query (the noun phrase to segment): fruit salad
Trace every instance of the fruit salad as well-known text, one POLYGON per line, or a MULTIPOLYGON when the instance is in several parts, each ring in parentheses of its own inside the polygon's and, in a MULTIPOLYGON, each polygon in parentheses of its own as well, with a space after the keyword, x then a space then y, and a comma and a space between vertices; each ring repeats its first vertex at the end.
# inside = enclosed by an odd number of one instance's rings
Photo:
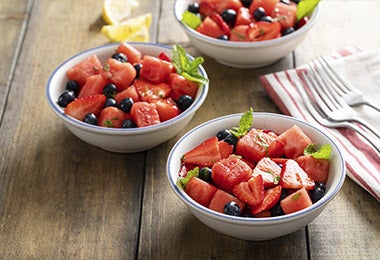
POLYGON ((183 14, 181 21, 188 26, 200 33, 210 37, 222 40, 244 42, 251 42, 269 40, 281 37, 290 34, 304 26, 308 21, 319 0, 242 0, 199 0, 189 5, 187 9, 183 14))
POLYGON ((307 208, 324 196, 329 173, 331 148, 329 144, 320 146, 314 143, 300 127, 294 125, 282 133, 276 133, 269 129, 252 128, 253 116, 251 109, 242 115, 239 126, 229 129, 222 129, 213 136, 204 141, 185 153, 181 158, 181 167, 177 183, 192 199, 203 206, 220 213, 242 217, 273 217, 292 213, 307 208))
POLYGON ((57 101, 67 115, 86 123, 103 127, 116 128, 129 128, 151 126, 172 119, 190 107, 194 100, 200 85, 207 83, 208 79, 198 72, 199 65, 203 63, 203 57, 198 57, 191 61, 181 46, 174 46, 172 52, 172 58, 162 52, 156 57, 145 55, 128 42, 118 44, 115 52, 103 64, 96 55, 92 55, 70 68, 66 73, 68 79, 65 90, 59 97, 57 101))

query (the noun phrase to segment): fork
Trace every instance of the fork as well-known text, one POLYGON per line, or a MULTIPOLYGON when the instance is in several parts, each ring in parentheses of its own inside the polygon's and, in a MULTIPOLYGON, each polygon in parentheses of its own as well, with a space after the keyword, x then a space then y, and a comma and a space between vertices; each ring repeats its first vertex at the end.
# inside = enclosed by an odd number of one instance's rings
POLYGON ((348 105, 352 106, 363 105, 367 105, 380 112, 380 107, 375 104, 370 102, 363 94, 360 90, 356 88, 349 82, 335 71, 334 69, 326 59, 325 57, 321 56, 315 60, 318 61, 323 72, 329 79, 331 83, 331 87, 339 94, 348 105))
POLYGON ((380 142, 364 131, 353 123, 345 121, 341 122, 332 121, 328 119, 328 118, 312 99, 306 91, 299 81, 295 80, 294 83, 306 107, 309 112, 317 122, 326 127, 331 128, 348 128, 353 130, 359 134, 363 137, 380 153, 380 142))
POLYGON ((331 91, 328 83, 325 78, 320 75, 316 66, 311 66, 314 64, 308 64, 309 68, 306 74, 303 70, 302 74, 305 79, 308 83, 308 86, 314 97, 316 101, 319 105, 322 111, 331 119, 335 121, 353 121, 358 123, 365 127, 379 138, 380 138, 380 132, 373 126, 368 122, 361 118, 356 115, 356 111, 345 102, 335 91, 331 91))

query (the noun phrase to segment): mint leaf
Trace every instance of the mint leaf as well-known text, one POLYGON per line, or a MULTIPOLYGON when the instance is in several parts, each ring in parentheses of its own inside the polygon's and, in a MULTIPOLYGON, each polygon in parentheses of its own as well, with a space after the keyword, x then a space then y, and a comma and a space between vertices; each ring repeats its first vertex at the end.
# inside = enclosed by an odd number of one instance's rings
POLYGON ((239 122, 239 127, 235 127, 230 130, 232 134, 236 135, 235 136, 240 138, 240 137, 245 135, 250 129, 252 125, 253 119, 253 110, 251 107, 248 111, 244 112, 239 122))
POLYGON ((298 5, 297 10, 297 21, 301 20, 302 18, 306 16, 310 16, 318 4, 320 0, 301 0, 298 5))
POLYGON ((183 13, 181 21, 188 26, 193 29, 196 29, 201 23, 202 22, 200 17, 193 13, 187 10, 183 13))
POLYGON ((320 150, 315 151, 315 145, 313 144, 311 144, 307 146, 304 151, 304 154, 313 156, 314 158, 319 159, 326 159, 326 160, 330 159, 331 153, 331 147, 329 144, 323 145, 323 146, 318 149, 320 150))
POLYGON ((187 79, 197 83, 199 84, 203 84, 203 85, 208 83, 208 79, 205 77, 198 71, 199 65, 201 65, 204 61, 203 57, 197 57, 193 60, 189 60, 191 59, 186 55, 184 48, 179 45, 175 45, 173 46, 172 55, 172 63, 176 69, 177 73, 181 75, 187 79))
POLYGON ((177 185, 179 185, 184 189, 185 189, 187 184, 192 177, 198 177, 199 175, 199 167, 195 167, 194 169, 188 171, 185 177, 179 177, 177 181, 177 185))

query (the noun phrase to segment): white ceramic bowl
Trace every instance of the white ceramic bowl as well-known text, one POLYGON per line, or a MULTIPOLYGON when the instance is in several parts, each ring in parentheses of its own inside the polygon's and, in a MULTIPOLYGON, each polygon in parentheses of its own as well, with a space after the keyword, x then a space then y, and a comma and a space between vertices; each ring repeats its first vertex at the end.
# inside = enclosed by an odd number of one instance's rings
POLYGON ((299 126, 312 140, 315 144, 330 144, 332 149, 332 154, 330 165, 329 179, 326 185, 326 193, 324 197, 311 206, 300 211, 286 215, 274 217, 256 218, 247 218, 230 216, 213 211, 199 204, 190 198, 181 187, 176 185, 181 163, 181 156, 188 151, 206 139, 215 135, 219 130, 238 126, 241 114, 234 114, 214 119, 198 126, 186 133, 173 147, 168 157, 167 164, 167 176, 171 187, 180 200, 186 205, 192 214, 202 222, 211 228, 222 233, 241 239, 248 240, 266 240, 275 238, 289 234, 298 230, 307 225, 317 217, 337 194, 340 190, 344 182, 346 171, 345 164, 340 151, 335 142, 323 132, 317 128, 309 124, 294 118, 278 114, 264 113, 254 113, 254 117, 253 126, 258 128, 271 129, 277 132, 282 132, 295 124, 299 126))
POLYGON ((221 40, 206 36, 189 27, 181 22, 183 12, 187 9, 188 5, 195 2, 195 0, 176 0, 174 6, 174 13, 177 20, 195 47, 208 56, 214 59, 220 63, 228 66, 240 68, 251 68, 260 67, 271 64, 288 54, 298 46, 299 44, 306 36, 317 20, 319 10, 318 6, 314 11, 307 24, 294 32, 281 38, 259 42, 234 42, 221 40))
MULTIPOLYGON (((48 81, 46 89, 46 93, 48 104, 58 117, 62 120, 64 125, 76 136, 86 142, 108 151, 124 153, 138 152, 150 149, 170 139, 185 127, 203 103, 206 98, 208 91, 208 84, 201 86, 198 91, 193 103, 189 108, 175 118, 169 120, 156 125, 146 127, 125 129, 108 128, 90 125, 75 119, 65 114, 63 110, 57 103, 58 97, 65 89, 65 85, 68 80, 66 75, 66 71, 81 60, 94 54, 98 55, 100 61, 105 62, 114 52, 118 44, 109 44, 86 50, 66 60, 54 70, 48 81)), ((165 45, 149 43, 130 43, 144 54, 156 56, 162 51, 171 57, 171 47, 165 45)), ((200 66, 199 71, 205 77, 207 77, 206 71, 200 66)))

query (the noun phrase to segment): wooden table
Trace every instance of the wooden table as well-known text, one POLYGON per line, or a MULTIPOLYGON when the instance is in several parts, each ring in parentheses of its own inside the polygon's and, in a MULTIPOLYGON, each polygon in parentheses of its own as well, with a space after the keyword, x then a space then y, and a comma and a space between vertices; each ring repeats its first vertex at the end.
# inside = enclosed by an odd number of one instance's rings
POLYGON ((320 54, 327 54, 352 45, 365 49, 380 47, 380 1, 323 0, 320 19, 304 42, 292 53, 273 65, 257 69, 235 69, 220 65, 194 48, 175 20, 172 11, 174 0, 153 1, 140 0, 140 6, 135 15, 152 11, 151 41, 170 45, 180 43, 193 55, 203 55, 211 83, 208 98, 191 123, 177 136, 150 151, 132 154, 118 154, 107 152, 82 142, 68 131, 48 107, 45 96, 46 81, 55 67, 68 57, 82 50, 107 43, 107 39, 100 33, 102 0, 1 0, 0 5, 0 186, 0 259, 380 259, 380 207, 377 201, 351 180, 347 178, 342 190, 319 217, 305 228, 285 237, 263 242, 248 242, 225 236, 210 229, 193 217, 171 190, 166 179, 165 165, 167 156, 171 148, 181 135, 193 127, 214 117, 241 112, 252 106, 257 111, 279 112, 257 80, 260 75, 297 66, 320 54))

